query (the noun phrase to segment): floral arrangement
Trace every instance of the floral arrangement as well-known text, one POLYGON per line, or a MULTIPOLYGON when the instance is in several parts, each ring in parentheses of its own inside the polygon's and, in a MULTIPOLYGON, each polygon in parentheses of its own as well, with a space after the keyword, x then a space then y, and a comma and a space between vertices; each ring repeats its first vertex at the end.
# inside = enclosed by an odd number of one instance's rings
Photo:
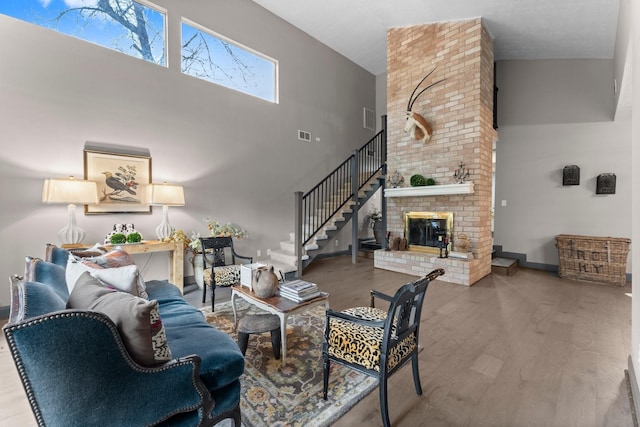
POLYGON ((182 244, 185 250, 189 247, 192 242, 181 229, 179 229, 174 231, 171 235, 162 239, 162 241, 167 242, 178 242, 182 244))
MULTIPOLYGON (((210 237, 232 237, 238 239, 249 236, 248 234, 243 228, 236 224, 230 223, 222 225, 218 222, 205 217, 204 221, 206 222, 210 237)), ((190 238, 185 234, 183 230, 178 229, 170 236, 163 239, 166 242, 178 242, 182 244, 185 250, 189 249, 196 253, 200 253, 202 249, 200 240, 201 234, 193 230, 190 238)))
POLYGON ((208 229, 211 237, 233 237, 238 239, 249 236, 243 228, 236 224, 229 223, 222 225, 217 222, 217 221, 206 218, 205 220, 207 224, 208 229))
MULTIPOLYGON (((210 237, 232 237, 238 239, 249 236, 248 234, 243 228, 236 224, 230 223, 224 224, 222 225, 217 221, 206 218, 203 220, 206 222, 210 237)), ((191 237, 185 247, 189 248, 196 253, 200 253, 202 249, 200 240, 201 234, 197 232, 193 231, 191 237)))

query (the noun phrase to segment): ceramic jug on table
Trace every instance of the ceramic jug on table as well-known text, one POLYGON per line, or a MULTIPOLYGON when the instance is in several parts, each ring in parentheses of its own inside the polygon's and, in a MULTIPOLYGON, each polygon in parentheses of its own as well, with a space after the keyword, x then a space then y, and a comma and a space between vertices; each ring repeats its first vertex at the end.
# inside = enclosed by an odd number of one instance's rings
POLYGON ((270 268, 262 267, 258 268, 255 274, 254 281, 252 285, 253 290, 256 294, 258 296, 262 298, 268 298, 276 294, 279 284, 278 278, 274 272, 274 268, 272 265, 270 268))

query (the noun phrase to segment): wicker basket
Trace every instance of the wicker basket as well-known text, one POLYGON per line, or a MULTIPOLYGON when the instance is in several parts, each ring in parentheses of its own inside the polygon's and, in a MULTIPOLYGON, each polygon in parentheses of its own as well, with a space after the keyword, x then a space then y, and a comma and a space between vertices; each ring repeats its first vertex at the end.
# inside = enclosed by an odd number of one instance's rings
POLYGON ((596 282, 624 286, 626 282, 626 272, 627 258, 631 240, 625 238, 580 236, 560 234, 555 237, 559 255, 559 276, 563 278, 596 282))

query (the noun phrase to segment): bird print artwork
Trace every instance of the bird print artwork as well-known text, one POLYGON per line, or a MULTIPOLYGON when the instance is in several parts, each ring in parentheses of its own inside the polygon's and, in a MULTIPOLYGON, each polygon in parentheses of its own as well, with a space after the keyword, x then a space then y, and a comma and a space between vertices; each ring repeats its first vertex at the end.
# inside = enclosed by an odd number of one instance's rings
POLYGON ((140 184, 136 180, 136 166, 125 165, 127 166, 118 166, 117 171, 113 173, 109 171, 104 171, 106 188, 102 188, 102 194, 100 200, 102 202, 131 203, 140 203, 136 190, 140 184))

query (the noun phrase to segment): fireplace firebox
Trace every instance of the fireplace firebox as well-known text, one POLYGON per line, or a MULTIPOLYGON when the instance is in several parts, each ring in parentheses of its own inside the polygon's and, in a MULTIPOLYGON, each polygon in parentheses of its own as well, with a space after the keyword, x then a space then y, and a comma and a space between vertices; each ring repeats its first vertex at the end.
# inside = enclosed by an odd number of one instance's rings
POLYGON ((439 253, 441 248, 446 247, 450 253, 452 246, 453 224, 453 212, 408 212, 404 214, 405 235, 409 250, 437 254, 439 253))

